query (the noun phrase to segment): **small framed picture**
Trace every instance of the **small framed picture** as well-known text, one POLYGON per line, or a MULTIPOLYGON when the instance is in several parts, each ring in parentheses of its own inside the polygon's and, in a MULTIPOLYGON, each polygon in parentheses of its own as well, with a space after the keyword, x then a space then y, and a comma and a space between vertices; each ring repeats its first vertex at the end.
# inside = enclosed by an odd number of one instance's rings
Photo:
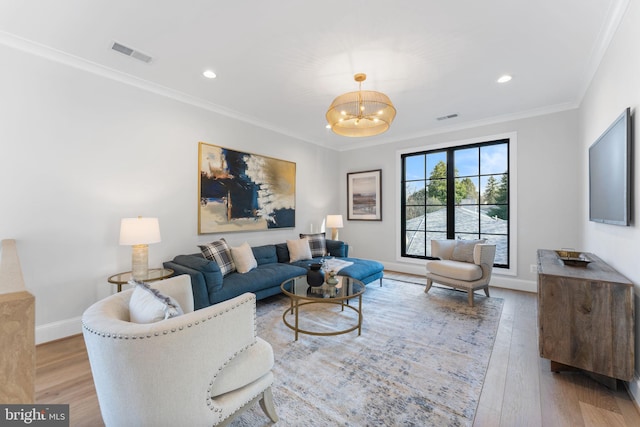
POLYGON ((381 169, 368 171, 347 173, 348 220, 357 220, 382 221, 382 203, 381 180, 381 169))

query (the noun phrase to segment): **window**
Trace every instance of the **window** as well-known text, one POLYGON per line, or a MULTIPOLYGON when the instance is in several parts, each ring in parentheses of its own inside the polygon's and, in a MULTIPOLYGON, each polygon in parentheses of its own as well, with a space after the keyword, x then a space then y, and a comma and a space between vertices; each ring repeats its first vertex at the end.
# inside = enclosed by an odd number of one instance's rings
POLYGON ((510 217, 509 195, 510 183, 509 160, 509 138, 490 141, 402 154, 401 159, 401 256, 422 259, 430 258, 430 239, 474 239, 483 238, 496 245, 495 266, 509 269, 510 262, 510 217))

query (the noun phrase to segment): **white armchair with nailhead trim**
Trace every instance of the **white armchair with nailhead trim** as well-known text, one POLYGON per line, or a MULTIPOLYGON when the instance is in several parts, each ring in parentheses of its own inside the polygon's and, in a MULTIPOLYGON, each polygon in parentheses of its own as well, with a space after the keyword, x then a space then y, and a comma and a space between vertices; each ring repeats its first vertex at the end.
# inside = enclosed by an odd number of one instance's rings
POLYGON ((246 293, 233 299, 193 312, 193 298, 189 275, 183 275, 150 284, 162 293, 176 299, 185 314, 154 323, 138 324, 129 321, 129 303, 133 290, 127 290, 108 297, 94 304, 82 316, 83 331, 102 415, 106 426, 161 426, 168 425, 201 426, 225 425, 245 409, 259 402, 266 415, 274 422, 278 421, 271 392, 274 358, 271 345, 256 336, 256 300, 254 294, 246 293))

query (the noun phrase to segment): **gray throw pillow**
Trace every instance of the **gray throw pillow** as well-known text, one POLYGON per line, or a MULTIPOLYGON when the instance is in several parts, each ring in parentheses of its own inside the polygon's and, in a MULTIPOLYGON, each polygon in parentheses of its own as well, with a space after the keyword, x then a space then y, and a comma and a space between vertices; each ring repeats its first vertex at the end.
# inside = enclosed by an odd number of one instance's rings
POLYGON ((487 239, 478 239, 476 240, 457 240, 453 251, 451 259, 457 261, 472 263, 474 262, 473 256, 474 250, 475 245, 481 243, 485 243, 487 239))

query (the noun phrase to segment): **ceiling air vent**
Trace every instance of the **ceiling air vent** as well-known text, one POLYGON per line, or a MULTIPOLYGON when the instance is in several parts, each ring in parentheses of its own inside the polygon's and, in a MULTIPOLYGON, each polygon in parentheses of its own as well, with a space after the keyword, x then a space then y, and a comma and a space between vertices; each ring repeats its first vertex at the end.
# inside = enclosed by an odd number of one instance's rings
POLYGON ((152 61, 152 57, 123 45, 116 42, 113 42, 112 49, 123 54, 131 57, 146 63, 150 63, 152 61))
POLYGON ((458 114, 454 113, 455 114, 444 115, 446 116, 437 117, 437 120, 440 121, 454 118, 458 117, 458 114))

